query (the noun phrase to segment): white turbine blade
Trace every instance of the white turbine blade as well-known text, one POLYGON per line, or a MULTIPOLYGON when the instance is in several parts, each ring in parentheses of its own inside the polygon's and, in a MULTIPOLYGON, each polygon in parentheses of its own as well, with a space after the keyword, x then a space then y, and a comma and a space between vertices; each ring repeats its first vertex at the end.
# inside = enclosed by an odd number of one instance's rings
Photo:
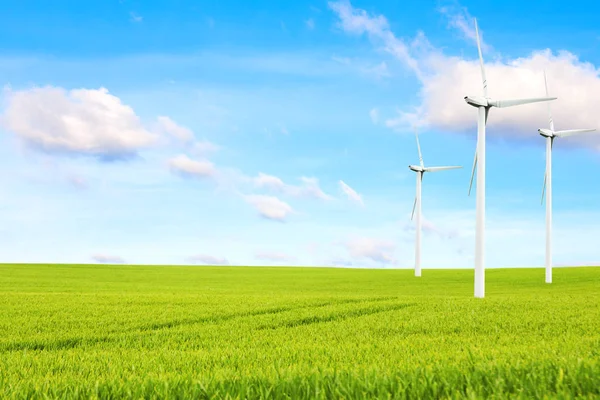
POLYGON ((501 100, 488 100, 488 104, 495 107, 499 108, 503 108, 533 103, 540 102, 555 100, 558 98, 554 97, 543 97, 541 98, 515 99, 501 100))
POLYGON ((565 137, 572 136, 577 134, 595 131, 597 129, 576 129, 572 130, 567 130, 555 131, 554 133, 556 137, 565 137))
POLYGON ((475 153, 473 166, 472 168, 472 172, 470 180, 469 190, 468 194, 470 197, 470 194, 472 187, 474 177, 476 169, 477 161, 477 150, 475 153))
POLYGON ((415 198, 414 202, 411 216, 411 220, 413 220, 414 215, 416 206, 417 199, 416 195, 415 198))
MULTIPOLYGON (((551 112, 550 102, 548 104, 549 124, 550 130, 554 131, 554 124, 551 112)), ((546 73, 544 69, 544 79, 545 83, 546 97, 549 97, 548 89, 547 84, 546 73)))
POLYGON ((541 199, 541 204, 543 204, 545 191, 546 186, 547 172, 545 172, 544 179, 542 194, 541 199))
POLYGON ((422 167, 424 167, 424 164, 422 156, 421 151, 420 145, 418 137, 418 132, 416 128, 415 127, 415 132, 417 145, 419 158, 421 168, 422 167))
POLYGON ((458 169, 463 167, 461 166, 442 166, 440 167, 431 167, 425 168, 425 172, 435 172, 447 170, 458 169))
POLYGON ((483 92, 485 98, 486 96, 486 99, 488 95, 487 88, 487 83, 484 65, 482 54, 480 41, 477 22, 476 18, 474 18, 475 27, 476 33, 477 44, 479 57, 481 70, 482 79, 483 87, 483 92))

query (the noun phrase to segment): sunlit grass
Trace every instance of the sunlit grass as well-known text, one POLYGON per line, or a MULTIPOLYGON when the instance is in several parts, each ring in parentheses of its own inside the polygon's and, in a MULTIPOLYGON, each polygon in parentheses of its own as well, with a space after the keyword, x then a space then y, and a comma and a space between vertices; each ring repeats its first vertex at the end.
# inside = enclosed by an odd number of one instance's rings
POLYGON ((544 269, 488 270, 486 299, 473 299, 473 271, 425 270, 422 278, 415 278, 410 270, 359 270, 298 268, 182 267, 0 265, 0 398, 224 398, 428 398, 585 397, 600 397, 600 268, 555 268, 553 285, 544 284, 544 269))

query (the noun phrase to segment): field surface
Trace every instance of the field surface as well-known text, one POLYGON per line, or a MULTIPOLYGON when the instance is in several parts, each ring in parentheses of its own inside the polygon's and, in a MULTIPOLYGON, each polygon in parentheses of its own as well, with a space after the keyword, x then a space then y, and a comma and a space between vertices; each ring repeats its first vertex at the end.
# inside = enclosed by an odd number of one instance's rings
POLYGON ((473 299, 473 271, 424 270, 420 280, 407 270, 363 270, 308 268, 185 267, 0 265, 0 398, 420 398, 600 398, 600 267, 554 269, 554 284, 544 284, 544 269, 487 270, 486 299, 473 299))

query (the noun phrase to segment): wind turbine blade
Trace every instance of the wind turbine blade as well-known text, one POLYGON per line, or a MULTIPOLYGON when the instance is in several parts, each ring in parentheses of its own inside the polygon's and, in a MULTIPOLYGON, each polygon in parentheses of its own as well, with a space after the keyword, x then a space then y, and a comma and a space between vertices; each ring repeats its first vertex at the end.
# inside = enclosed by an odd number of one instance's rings
POLYGON ((411 220, 413 220, 414 215, 416 206, 417 199, 416 195, 415 198, 414 202, 411 216, 411 220))
POLYGON ((425 172, 435 172, 447 170, 458 169, 463 167, 461 166, 442 166, 440 167, 431 167, 425 168, 425 172))
POLYGON ((484 97, 488 98, 487 97, 488 95, 487 87, 487 83, 484 65, 481 48, 481 46, 478 28, 477 22, 476 18, 474 18, 474 22, 475 26, 477 43, 479 57, 481 70, 482 79, 483 87, 483 91, 484 97))
POLYGON ((486 107, 485 110, 485 117, 484 122, 486 126, 487 122, 487 121, 490 108, 488 107, 486 107))
MULTIPOLYGON (((554 131, 554 124, 551 112, 550 102, 548 104, 549 124, 550 130, 554 131)), ((548 89, 547 84, 546 73, 544 69, 544 77, 545 85, 546 97, 549 97, 548 89)))
POLYGON ((572 136, 577 134, 595 131, 597 129, 576 129, 572 130, 563 130, 554 132, 555 136, 560 137, 565 137, 572 136))
POLYGON ((555 100, 558 98, 554 97, 543 97, 541 98, 515 99, 501 100, 488 100, 488 104, 495 107, 499 108, 503 108, 533 103, 540 102, 555 100))
POLYGON ((472 169, 472 172, 470 180, 469 190, 468 194, 470 197, 470 194, 472 187, 474 177, 477 163, 477 150, 475 153, 474 161, 472 169))
POLYGON ((541 204, 543 204, 545 191, 546 186, 547 172, 545 172, 544 179, 542 194, 541 199, 541 204))
POLYGON ((416 128, 415 129, 415 133, 417 145, 419 157, 420 165, 422 167, 424 167, 424 164, 422 156, 421 151, 420 145, 418 137, 418 132, 416 128))

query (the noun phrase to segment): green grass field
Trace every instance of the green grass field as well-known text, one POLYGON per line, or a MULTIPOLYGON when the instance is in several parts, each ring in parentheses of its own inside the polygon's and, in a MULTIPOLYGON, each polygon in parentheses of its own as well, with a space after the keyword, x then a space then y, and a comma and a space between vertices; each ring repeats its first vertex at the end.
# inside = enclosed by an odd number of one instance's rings
POLYGON ((476 398, 596 398, 600 397, 600 268, 555 268, 553 285, 544 284, 544 269, 487 270, 486 299, 473 299, 473 270, 424 270, 422 279, 415 278, 411 270, 360 270, 311 268, 82 266, 0 265, 0 398, 476 398))

